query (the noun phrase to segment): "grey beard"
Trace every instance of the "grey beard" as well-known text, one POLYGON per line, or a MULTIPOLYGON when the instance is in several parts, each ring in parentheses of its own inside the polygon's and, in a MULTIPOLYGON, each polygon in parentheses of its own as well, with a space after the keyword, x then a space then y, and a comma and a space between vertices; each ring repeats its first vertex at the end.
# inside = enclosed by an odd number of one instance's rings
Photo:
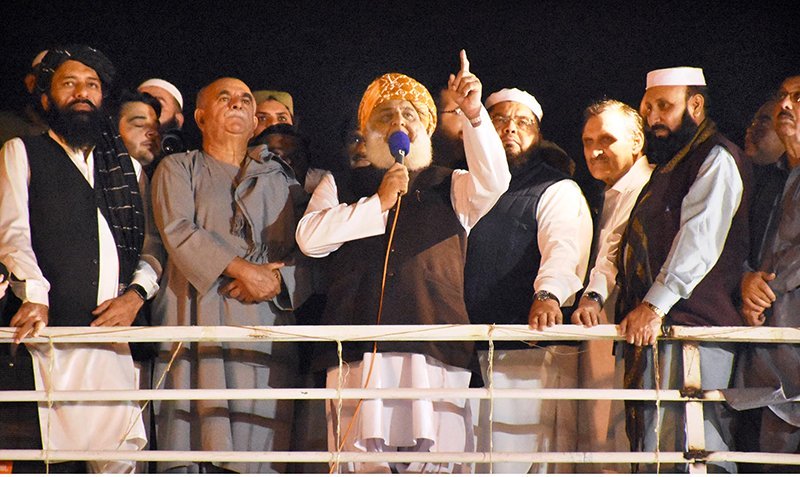
MULTIPOLYGON (((376 168, 385 169, 389 169, 394 164, 395 160, 388 148, 388 144, 384 141, 383 136, 377 133, 372 133, 368 131, 365 137, 366 155, 367 160, 376 168)), ((404 165, 411 171, 422 169, 429 166, 432 161, 432 149, 431 140, 428 134, 418 134, 415 140, 411 143, 409 152, 404 161, 404 165)))

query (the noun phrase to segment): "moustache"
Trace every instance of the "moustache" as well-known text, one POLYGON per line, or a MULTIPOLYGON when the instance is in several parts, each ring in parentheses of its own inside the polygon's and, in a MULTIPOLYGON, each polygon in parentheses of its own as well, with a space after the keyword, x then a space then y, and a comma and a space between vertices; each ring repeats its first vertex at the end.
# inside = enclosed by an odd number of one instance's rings
POLYGON ((67 108, 72 109, 75 105, 80 104, 86 104, 94 111, 98 110, 94 103, 86 99, 78 99, 71 102, 67 105, 67 108))
POLYGON ((666 126, 661 124, 657 124, 650 127, 650 131, 655 132, 661 130, 665 132, 670 133, 670 129, 666 126))
POLYGON ((778 113, 777 117, 780 119, 781 118, 788 118, 794 120, 794 117, 789 111, 783 110, 782 111, 778 113))

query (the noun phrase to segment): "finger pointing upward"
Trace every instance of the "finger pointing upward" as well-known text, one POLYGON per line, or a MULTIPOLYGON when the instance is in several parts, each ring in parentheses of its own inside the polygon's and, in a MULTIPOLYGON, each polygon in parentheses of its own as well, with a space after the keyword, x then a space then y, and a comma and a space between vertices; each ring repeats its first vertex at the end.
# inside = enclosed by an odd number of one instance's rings
POLYGON ((460 51, 460 59, 461 65, 460 72, 462 76, 469 73, 469 68, 470 64, 465 50, 463 49, 461 50, 460 51))

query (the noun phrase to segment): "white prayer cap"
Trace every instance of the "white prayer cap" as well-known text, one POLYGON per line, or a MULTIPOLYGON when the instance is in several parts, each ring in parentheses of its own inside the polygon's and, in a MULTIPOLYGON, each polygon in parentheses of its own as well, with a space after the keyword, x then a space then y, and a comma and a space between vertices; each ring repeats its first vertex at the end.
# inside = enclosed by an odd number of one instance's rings
POLYGON ((31 64, 31 69, 36 68, 41 62, 44 57, 48 52, 50 50, 44 50, 40 52, 39 52, 34 58, 31 64))
POLYGON ((647 74, 646 85, 646 89, 657 86, 707 86, 702 69, 694 67, 674 67, 672 68, 659 69, 651 71, 647 74))
POLYGON ((505 88, 492 94, 486 99, 485 106, 488 110, 489 109, 496 104, 507 101, 513 101, 524 105, 531 109, 531 110, 540 122, 543 116, 543 111, 541 106, 534 96, 524 91, 514 88, 505 88))
POLYGON ((175 99, 178 103, 182 111, 183 108, 183 99, 181 94, 179 90, 172 84, 162 79, 153 78, 145 81, 139 85, 138 90, 144 87, 153 86, 158 87, 163 89, 170 93, 175 99))

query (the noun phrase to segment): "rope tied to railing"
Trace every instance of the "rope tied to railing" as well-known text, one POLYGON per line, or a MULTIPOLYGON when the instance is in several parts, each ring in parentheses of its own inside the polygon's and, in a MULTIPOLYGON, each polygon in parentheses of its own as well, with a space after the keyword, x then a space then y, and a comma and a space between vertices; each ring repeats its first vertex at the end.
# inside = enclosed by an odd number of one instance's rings
POLYGON ((489 459, 489 474, 493 473, 493 450, 494 446, 493 437, 494 409, 494 388, 493 369, 494 353, 495 349, 494 345, 493 334, 495 330, 495 324, 490 324, 488 332, 488 362, 487 367, 489 383, 488 382, 489 392, 489 459))
MULTIPOLYGON (((656 405, 657 425, 657 437, 666 421, 662 422, 660 411, 665 401, 676 401, 680 399, 675 398, 676 391, 662 389, 660 380, 659 351, 659 343, 672 339, 682 341, 700 337, 702 341, 743 341, 748 339, 751 334, 754 338, 751 342, 785 342, 800 343, 800 329, 784 329, 766 328, 756 329, 743 327, 735 328, 723 328, 719 332, 709 329, 699 329, 691 327, 673 327, 670 334, 657 337, 654 352, 655 394, 648 398, 654 400, 656 405)), ((490 356, 489 364, 493 366, 494 350, 494 341, 499 339, 508 341, 533 334, 528 330, 518 329, 512 326, 492 326, 484 328, 473 327, 463 324, 464 328, 429 326, 423 332, 432 334, 422 336, 421 332, 399 327, 390 332, 369 334, 369 341, 385 339, 386 337, 420 339, 442 339, 436 338, 443 329, 452 330, 452 334, 447 338, 454 339, 476 340, 485 338, 477 338, 478 334, 488 333, 490 356)), ((154 334, 147 334, 149 330, 137 328, 124 328, 110 332, 101 333, 87 329, 85 334, 71 331, 67 334, 59 334, 57 330, 51 328, 43 330, 44 337, 31 341, 41 343, 49 343, 51 350, 63 336, 75 336, 79 335, 89 337, 88 342, 108 342, 107 335, 111 334, 116 341, 137 341, 137 336, 145 336, 145 340, 153 340, 154 334), (51 336, 47 331, 54 332, 51 336)), ((276 341, 292 341, 292 336, 307 336, 309 340, 326 341, 335 341, 329 336, 339 336, 336 331, 329 331, 327 327, 320 327, 319 336, 307 328, 287 326, 281 329, 281 333, 271 333, 274 328, 264 327, 268 331, 258 334, 259 339, 270 339, 276 341), (297 328, 308 333, 291 333, 297 328), (322 336, 328 334, 327 338, 322 336)), ((210 341, 214 340, 235 341, 230 330, 225 331, 225 327, 221 327, 218 335, 215 331, 207 337, 199 338, 200 334, 189 326, 178 332, 172 327, 163 327, 167 332, 161 333, 160 341, 167 341, 176 340, 180 336, 186 336, 186 341, 210 341)), ((548 339, 555 339, 554 336, 581 336, 585 339, 591 339, 599 337, 617 339, 611 328, 603 332, 589 331, 584 334, 580 328, 565 328, 575 332, 564 332, 562 327, 560 332, 543 332, 541 336, 552 336, 548 339)), ((657 463, 659 472, 661 463, 670 463, 685 462, 686 457, 678 458, 674 456, 674 452, 661 452, 660 445, 660 439, 656 439, 656 450, 647 461, 657 463)), ((732 460, 742 462, 750 462, 756 459, 768 459, 764 457, 752 457, 748 454, 713 452, 707 460, 711 461, 732 460)), ((341 361, 341 351, 342 341, 361 340, 366 340, 364 331, 354 330, 350 332, 342 329, 343 336, 336 340, 340 355, 340 376, 347 375, 344 371, 345 363, 341 361)), ((50 387, 38 398, 40 402, 46 401, 50 409, 59 402, 59 391, 50 387)), ((47 463, 51 459, 61 460, 68 455, 47 447, 41 454, 37 454, 37 460, 44 458, 47 463)), ((491 369, 488 395, 482 399, 493 399, 500 391, 494 388, 491 378, 492 374, 491 369)), ((502 453, 498 452, 485 457, 490 465, 495 460, 505 459, 502 453)), ((323 457, 327 460, 349 458, 347 452, 340 455, 335 455, 328 453, 323 457)), ((341 403, 343 390, 341 384, 336 391, 336 399, 341 403)), ((786 463, 797 464, 797 456, 792 460, 786 456, 780 456, 786 463)), ((162 460, 166 457, 158 457, 162 454, 149 454, 153 460, 162 460)), ((8 329, 0 329, 0 341, 8 333, 8 329)), ((703 392, 703 399, 709 399, 708 395, 713 395, 717 391, 703 392)), ((50 363, 50 373, 54 372, 53 359, 50 363)), ((636 457, 625 457, 625 461, 631 461, 636 457)), ((605 459, 609 461, 613 459, 614 453, 605 459)), ((645 457, 639 457, 639 462, 645 462, 645 457)), ((593 458, 590 453, 590 461, 599 462, 593 458)), ((553 397, 544 397, 544 399, 558 399, 553 397)), ((769 456, 770 461, 778 458, 769 456)), ((634 395, 631 399, 641 399, 634 395)), ((145 460, 134 457, 132 460, 145 460)), ((327 399, 334 398, 333 393, 327 399)), ((578 395, 575 399, 584 399, 578 395)), ((162 374, 161 382, 166 374, 162 374)), ((251 399, 261 399, 255 396, 251 399)), ((30 458, 23 456, 23 460, 30 458)), ((256 336, 251 332, 250 336, 256 336)), ((68 340, 64 342, 75 342, 68 340)), ((156 387, 161 386, 160 382, 156 387)), ((560 325, 565 327, 570 325, 560 325)), ((203 333, 209 331, 205 329, 203 333)), ((697 460, 697 456, 692 457, 697 460)))

